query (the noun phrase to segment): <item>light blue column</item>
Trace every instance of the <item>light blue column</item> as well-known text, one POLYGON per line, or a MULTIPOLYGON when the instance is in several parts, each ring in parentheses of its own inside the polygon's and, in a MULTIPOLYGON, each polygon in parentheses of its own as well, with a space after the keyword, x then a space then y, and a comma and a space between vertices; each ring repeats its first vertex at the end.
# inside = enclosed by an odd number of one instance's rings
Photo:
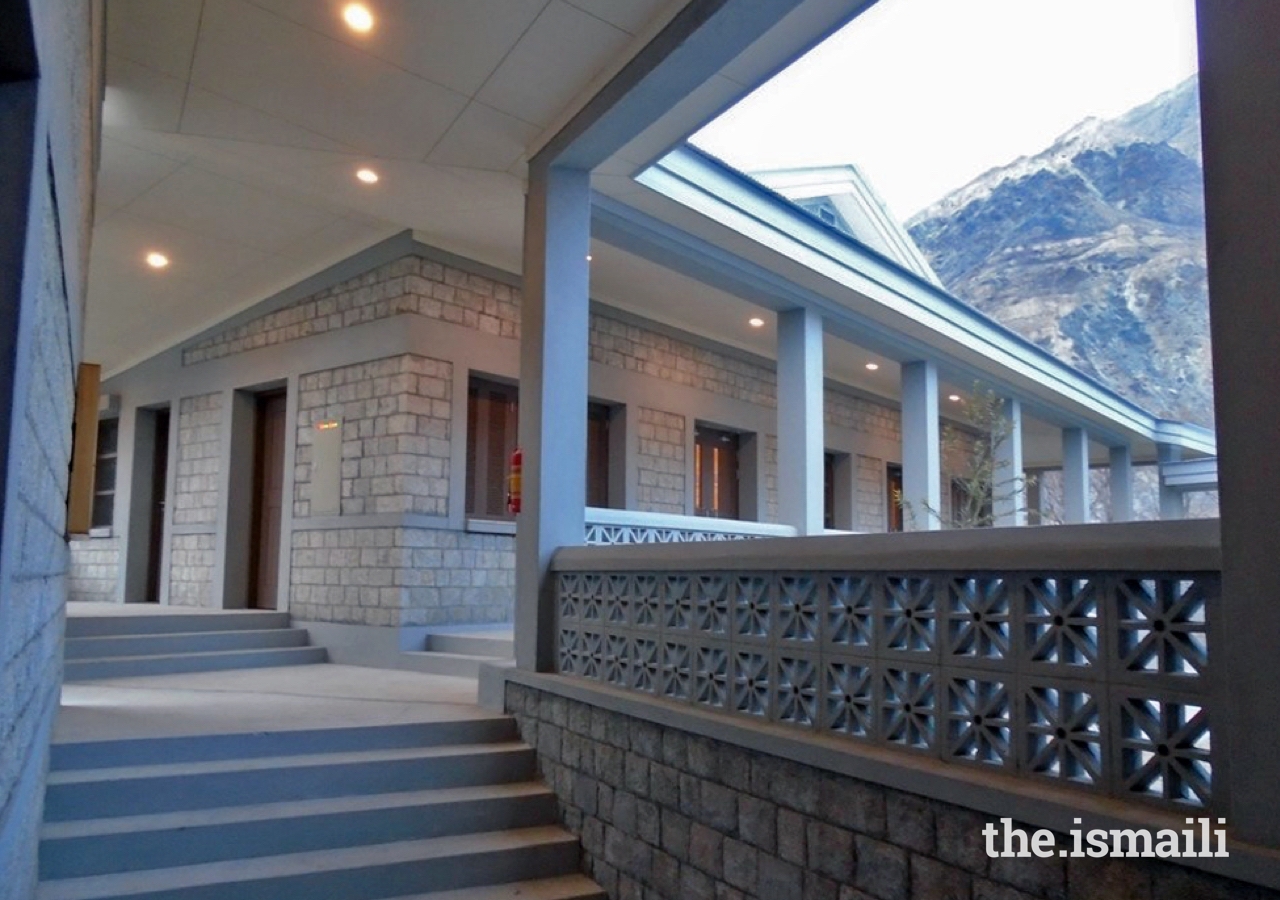
POLYGON ((525 670, 550 671, 554 668, 554 588, 548 567, 557 548, 584 543, 588 350, 590 203, 589 172, 574 169, 531 167, 526 202, 519 397, 519 437, 523 455, 522 510, 518 518, 516 549, 515 643, 517 665, 525 670))
POLYGON ((918 361, 903 364, 901 368, 903 495, 908 506, 904 513, 904 526, 909 530, 937 530, 940 526, 939 512, 941 508, 941 470, 938 404, 938 385, 936 364, 930 361, 918 361))
POLYGON ((777 320, 778 391, 777 404, 778 438, 778 498, 781 523, 793 526, 803 535, 823 533, 824 503, 824 437, 823 332, 820 314, 806 309, 796 309, 778 314, 777 320))
POLYGON ((1133 488, 1132 451, 1128 445, 1121 445, 1110 448, 1110 473, 1111 517, 1113 522, 1124 522, 1131 521, 1133 517, 1133 488))
POLYGON ((1181 492, 1170 488, 1165 484, 1164 464, 1181 461, 1182 455, 1182 448, 1172 444, 1158 444, 1157 449, 1160 472, 1159 479, 1159 492, 1160 516, 1162 520, 1176 520, 1185 518, 1186 513, 1184 496, 1181 492))
POLYGON ((993 507, 994 521, 997 526, 1020 526, 1026 524, 1026 484, 1023 472, 1022 415, 1020 401, 1009 398, 1003 401, 1002 416, 1007 424, 1005 438, 994 450, 993 507))
POLYGON ((1064 492, 1063 507, 1064 522, 1068 524, 1088 523, 1089 519, 1089 467, 1088 436, 1083 428, 1067 428, 1062 430, 1063 462, 1063 488, 1064 492))

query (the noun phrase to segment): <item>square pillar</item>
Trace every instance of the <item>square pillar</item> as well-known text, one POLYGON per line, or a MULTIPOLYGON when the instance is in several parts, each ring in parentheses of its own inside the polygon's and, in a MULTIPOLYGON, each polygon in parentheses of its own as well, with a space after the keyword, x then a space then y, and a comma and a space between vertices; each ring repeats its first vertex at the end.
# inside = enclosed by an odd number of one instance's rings
POLYGON ((795 527, 801 535, 823 533, 824 491, 824 437, 823 331, 820 314, 806 309, 796 309, 780 313, 777 318, 777 342, 778 498, 780 523, 795 527))
POLYGON ((515 644, 517 665, 525 670, 550 671, 554 669, 554 587, 549 568, 552 556, 559 547, 584 543, 587 410, 590 211, 590 174, 583 170, 536 166, 530 168, 524 232, 524 271, 521 316, 519 439, 523 454, 522 507, 518 520, 516 551, 515 644))
POLYGON ((1237 839, 1280 848, 1280 822, 1274 800, 1280 765, 1272 723, 1280 719, 1280 660, 1275 652, 1275 636, 1280 633, 1280 606, 1274 595, 1280 580, 1280 531, 1275 522, 1280 503, 1280 474, 1274 465, 1280 438, 1280 333, 1274 315, 1280 304, 1280 177, 1280 118, 1274 114, 1280 102, 1280 5, 1271 0, 1201 0, 1197 1, 1210 313, 1221 513, 1222 593, 1211 652, 1220 691, 1215 694, 1215 755, 1214 776, 1227 776, 1225 815, 1237 839))
POLYGON ((1132 449, 1127 445, 1110 447, 1110 477, 1111 517, 1113 522, 1126 522, 1133 520, 1133 476, 1132 449))
POLYGON ((1159 494, 1160 516, 1162 520, 1176 520, 1184 518, 1186 514, 1185 501, 1182 492, 1171 488, 1166 485, 1164 468, 1167 463, 1178 462, 1182 457, 1182 448, 1171 444, 1158 444, 1157 449, 1159 468, 1159 494))
POLYGON ((1063 511, 1064 523, 1069 524, 1087 523, 1089 519, 1089 467, 1088 436, 1083 428, 1067 428, 1062 430, 1063 462, 1063 511))
POLYGON ((904 527, 909 530, 936 530, 940 528, 941 492, 941 469, 938 400, 938 384, 936 364, 930 361, 916 361, 901 365, 901 414, 902 424, 903 498, 908 507, 904 512, 904 527))
POLYGON ((1017 527, 1026 524, 1026 481, 1023 470, 1022 425, 1022 415, 1020 401, 1008 398, 1003 400, 1001 414, 1004 424, 1004 438, 994 447, 992 496, 995 526, 1017 527))

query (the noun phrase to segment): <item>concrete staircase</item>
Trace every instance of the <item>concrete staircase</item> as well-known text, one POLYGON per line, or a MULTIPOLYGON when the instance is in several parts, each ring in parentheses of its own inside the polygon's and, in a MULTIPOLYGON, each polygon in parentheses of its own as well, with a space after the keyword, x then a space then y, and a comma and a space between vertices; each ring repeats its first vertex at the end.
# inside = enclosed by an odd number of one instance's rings
POLYGON ((66 618, 65 681, 76 681, 208 671, 322 663, 328 659, 325 648, 310 646, 306 630, 290 627, 288 614, 262 611, 212 611, 208 613, 134 613, 126 615, 73 615, 66 618))
POLYGON ((424 651, 402 651, 401 662, 405 668, 432 674, 471 678, 478 678, 482 664, 508 661, 514 659, 514 643, 508 626, 490 631, 480 629, 431 631, 426 637, 424 651))
POLYGON ((409 898, 444 900, 601 900, 606 896, 578 871, 578 844, 556 823, 554 796, 534 779, 535 758, 531 748, 519 742, 511 718, 498 717, 316 730, 54 744, 47 787, 37 900, 284 900, 409 898))

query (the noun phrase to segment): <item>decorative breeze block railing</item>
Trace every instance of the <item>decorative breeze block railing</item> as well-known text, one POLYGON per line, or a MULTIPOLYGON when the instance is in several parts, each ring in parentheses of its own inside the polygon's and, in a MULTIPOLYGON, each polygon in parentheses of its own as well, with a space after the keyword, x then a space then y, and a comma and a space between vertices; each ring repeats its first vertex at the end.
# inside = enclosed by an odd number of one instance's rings
POLYGON ((1218 572, 806 572, 746 571, 562 571, 557 574, 558 671, 635 691, 862 743, 932 756, 950 763, 994 769, 1119 797, 1197 810, 1212 807, 1212 755, 1207 684, 1209 615, 1219 599, 1218 572))
POLYGON ((585 544, 596 546, 639 544, 692 543, 746 540, 770 537, 794 536, 795 528, 768 524, 722 519, 597 508, 587 508, 585 528, 585 544))

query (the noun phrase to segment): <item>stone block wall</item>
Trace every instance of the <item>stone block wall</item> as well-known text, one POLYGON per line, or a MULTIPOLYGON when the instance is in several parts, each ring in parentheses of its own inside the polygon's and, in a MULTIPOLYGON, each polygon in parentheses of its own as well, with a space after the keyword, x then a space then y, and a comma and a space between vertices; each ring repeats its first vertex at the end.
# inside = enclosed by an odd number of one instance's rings
POLYGON ((65 532, 76 374, 83 317, 83 276, 88 264, 96 139, 89 110, 100 96, 91 37, 91 7, 75 0, 44 0, 7 6, 0 62, 7 75, 0 91, 5 124, 0 139, 4 187, 0 192, 0 256, 5 262, 0 283, 0 381, 6 388, 0 400, 0 518, 4 552, 0 556, 0 900, 28 900, 36 895, 37 855, 51 729, 62 681, 63 630, 69 556, 65 532), (34 50, 40 67, 38 80, 33 62, 26 50, 34 50))
POLYGON ((889 504, 894 500, 888 496, 887 466, 884 460, 868 456, 856 455, 856 503, 854 529, 866 532, 881 532, 887 529, 889 504))
POLYGON ((180 399, 177 421, 177 451, 172 520, 173 525, 216 524, 218 509, 223 395, 217 392, 180 399))
POLYGON ((79 601, 114 602, 117 598, 120 561, 120 540, 116 537, 102 538, 74 539, 70 541, 70 563, 68 587, 68 600, 79 601))
POLYGON ((502 283, 412 254, 332 286, 275 311, 253 318, 183 349, 183 365, 192 365, 255 349, 275 345, 402 314, 420 315, 470 327, 487 334, 511 338, 518 337, 519 319, 518 290, 502 283))
POLYGON ((515 549, 513 536, 461 532, 447 529, 397 527, 294 530, 291 552, 290 612, 301 620, 387 626, 506 622, 513 616, 515 549))
POLYGON ((637 467, 638 471, 637 506, 641 511, 682 515, 685 511, 686 485, 686 421, 684 416, 642 407, 637 412, 638 432, 637 467))
POLYGON ((169 603, 175 605, 209 607, 221 605, 213 597, 213 576, 216 563, 216 552, 217 536, 213 533, 194 533, 190 534, 175 534, 172 539, 170 557, 169 603))
POLYGON ((300 377, 295 488, 295 516, 310 516, 311 456, 315 423, 327 419, 342 419, 343 448, 341 514, 415 513, 441 516, 448 515, 452 399, 452 363, 412 355, 404 355, 308 374, 300 377))
MULTIPOLYGON (((519 722, 522 738, 536 749, 540 773, 557 796, 562 821, 582 840, 584 868, 613 900, 1095 900, 1275 900, 1280 894, 1167 862, 1146 859, 988 858, 981 830, 992 817, 958 806, 814 768, 523 686, 507 684, 506 706, 519 722)), ((1058 835, 1058 847, 1071 847, 1067 836, 1058 835)))
MULTIPOLYGON (((411 254, 184 348, 184 366, 399 315, 415 315, 444 321, 502 338, 520 337, 520 290, 499 281, 411 254)), ((776 374, 773 367, 727 350, 717 350, 598 311, 589 318, 589 352, 592 362, 769 409, 776 408, 776 374)), ((343 513, 426 512, 436 515, 444 502, 442 477, 417 470, 437 471, 441 447, 405 451, 385 441, 371 448, 345 449, 352 461, 343 475, 343 513)), ((382 377, 356 366, 303 376, 294 515, 308 516, 310 423, 339 414, 368 431, 384 413, 350 406, 371 399, 367 382, 382 377), (359 396, 350 389, 351 381, 362 383, 359 396)), ((654 409, 640 410, 638 509, 683 515, 688 486, 685 470, 684 417, 654 409)), ((828 391, 825 406, 827 423, 890 442, 901 442, 897 410, 860 397, 828 391)), ((776 456, 766 449, 766 521, 777 521, 776 456)), ((453 372, 420 375, 439 380, 427 389, 433 404, 418 417, 439 420, 449 396, 436 396, 453 372)), ((876 523, 872 530, 883 530, 883 509, 860 514, 860 521, 876 523)), ((412 388, 399 396, 414 397, 412 388)), ((357 440, 344 434, 344 444, 357 440)), ((776 436, 762 436, 776 445, 776 436)))

